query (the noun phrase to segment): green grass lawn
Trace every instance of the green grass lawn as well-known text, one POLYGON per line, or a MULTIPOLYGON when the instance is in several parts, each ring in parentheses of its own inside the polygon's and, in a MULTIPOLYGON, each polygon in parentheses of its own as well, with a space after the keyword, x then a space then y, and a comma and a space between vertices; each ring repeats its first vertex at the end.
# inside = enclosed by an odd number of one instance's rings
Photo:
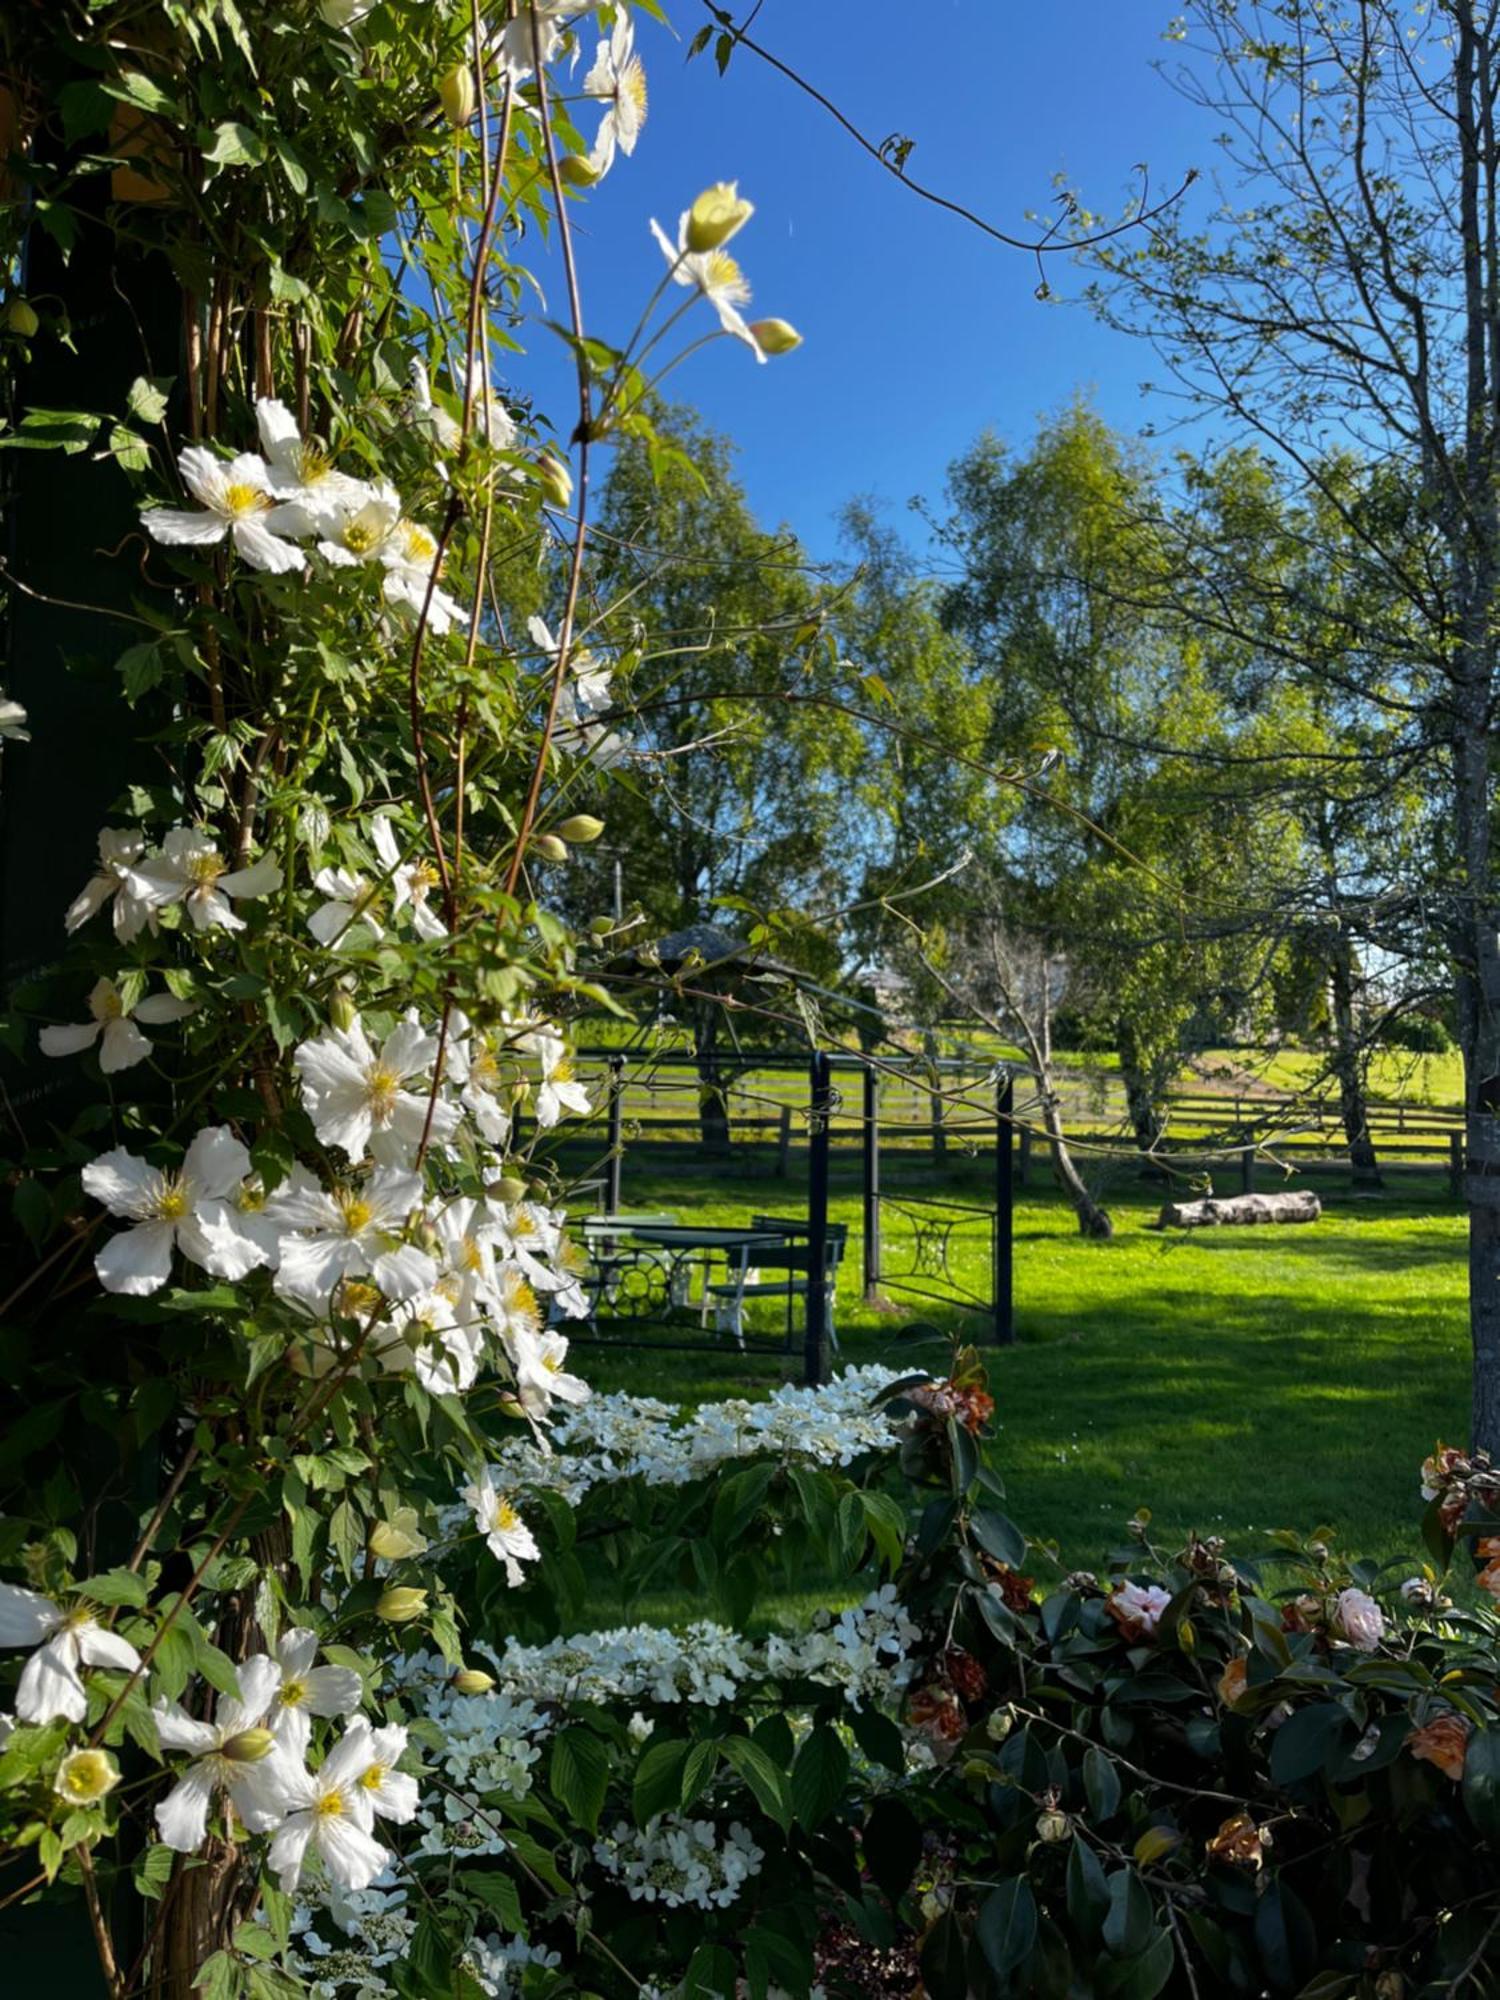
MULTIPOLYGON (((1452 1205, 1412 1193, 1358 1200, 1327 1183, 1325 1217, 1313 1226, 1160 1235, 1147 1228, 1161 1198, 1127 1183, 1109 1194, 1118 1234, 1106 1245, 1080 1240, 1069 1213, 1049 1191, 1030 1191, 1016 1212, 1016 1291, 1020 1344, 991 1356, 999 1431, 993 1458, 1009 1487, 1011 1513, 1030 1534, 1058 1541, 1065 1565, 1093 1564, 1123 1539, 1123 1525, 1139 1506, 1152 1508, 1155 1538, 1168 1542, 1191 1527, 1257 1546, 1268 1529, 1332 1527, 1348 1555, 1419 1553, 1417 1468, 1436 1437, 1463 1438, 1467 1420, 1468 1372, 1463 1221, 1452 1205)), ((584 1351, 579 1363, 595 1385, 689 1400, 766 1388, 798 1364, 745 1358, 708 1335, 697 1354, 584 1351)), ((917 1301, 872 1310, 861 1301, 858 1192, 837 1193, 831 1215, 850 1226, 850 1253, 838 1286, 843 1360, 941 1365, 944 1346, 906 1331, 915 1319, 956 1324, 960 1316, 917 1301)), ((652 1173, 626 1165, 626 1205, 673 1208, 684 1218, 738 1222, 754 1211, 796 1212, 803 1203, 800 1183, 720 1176, 704 1166, 652 1173)), ((976 1235, 956 1259, 960 1274, 980 1286, 985 1254, 976 1235)), ((887 1221, 887 1271, 902 1262, 901 1228, 887 1221)))

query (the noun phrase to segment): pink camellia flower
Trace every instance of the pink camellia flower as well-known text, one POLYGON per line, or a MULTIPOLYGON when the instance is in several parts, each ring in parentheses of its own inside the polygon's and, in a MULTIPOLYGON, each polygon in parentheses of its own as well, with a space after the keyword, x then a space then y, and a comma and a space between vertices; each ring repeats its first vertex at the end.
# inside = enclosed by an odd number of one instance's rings
POLYGON ((1335 1611, 1338 1624, 1349 1643, 1361 1651, 1374 1651, 1384 1635, 1384 1616, 1378 1603, 1363 1591, 1351 1587, 1340 1592, 1336 1601, 1335 1611))
POLYGON ((1124 1637, 1131 1641, 1152 1635, 1171 1600, 1171 1593, 1159 1586, 1141 1586, 1127 1581, 1117 1585, 1107 1600, 1105 1608, 1118 1624, 1124 1637))

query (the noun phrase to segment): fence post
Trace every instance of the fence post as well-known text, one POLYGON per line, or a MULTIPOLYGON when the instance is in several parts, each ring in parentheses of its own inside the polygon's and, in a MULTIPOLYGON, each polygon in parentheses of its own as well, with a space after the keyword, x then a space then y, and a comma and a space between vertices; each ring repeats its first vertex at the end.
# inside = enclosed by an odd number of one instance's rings
POLYGON ((828 1307, 826 1287, 829 1177, 829 1149, 832 1103, 830 1063, 826 1053, 819 1051, 812 1056, 809 1072, 810 1127, 809 1138, 808 1262, 804 1354, 804 1376, 807 1386, 818 1387, 827 1381, 829 1373, 828 1307))
POLYGON ((1019 1148, 1016 1180, 1019 1187, 1024 1189, 1028 1186, 1032 1147, 1032 1132, 1029 1126, 1021 1126, 1019 1133, 1019 1148))
POLYGON ((872 1304, 879 1296, 880 1274, 880 1186, 878 1100, 878 1077, 872 1065, 866 1064, 863 1074, 863 1268, 865 1301, 872 1304))
POLYGON ((776 1176, 781 1179, 787 1178, 790 1168, 791 1137, 792 1127, 792 1112, 789 1104, 783 1104, 780 1109, 776 1176))
POLYGON ((1007 1069, 998 1082, 996 1097, 995 1214, 993 1229, 992 1308, 997 1345, 1011 1345, 1015 1340, 1013 1297, 1013 1135, 1014 1077, 1007 1069))
POLYGON ((1449 1133, 1449 1177, 1450 1197, 1456 1201, 1463 1198, 1464 1157, 1465 1134, 1459 1130, 1449 1133))
POLYGON ((1252 1145, 1241 1148, 1240 1159, 1241 1192, 1245 1194, 1253 1194, 1255 1187, 1255 1149, 1252 1145))
POLYGON ((621 1207, 621 1184, 623 1157, 623 1083, 624 1057, 614 1054, 609 1062, 608 1107, 608 1158, 606 1170, 605 1210, 611 1214, 619 1212, 621 1207))

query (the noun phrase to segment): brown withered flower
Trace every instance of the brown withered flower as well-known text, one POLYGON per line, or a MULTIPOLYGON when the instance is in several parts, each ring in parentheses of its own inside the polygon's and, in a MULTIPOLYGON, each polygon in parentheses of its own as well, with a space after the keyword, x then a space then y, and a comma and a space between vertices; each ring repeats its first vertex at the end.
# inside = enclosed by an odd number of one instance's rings
POLYGON ((1228 1662, 1217 1683, 1217 1693, 1222 1704, 1232 1708, 1247 1690, 1247 1659, 1243 1656, 1236 1656, 1228 1662))
POLYGON ((1239 1813, 1225 1820, 1205 1845, 1208 1858, 1233 1866, 1257 1871, 1263 1866, 1266 1849, 1272 1844, 1269 1832, 1258 1827, 1249 1813, 1239 1813))
POLYGON ((967 1732, 969 1725, 962 1703, 953 1688, 937 1683, 931 1683, 911 1694, 907 1706, 907 1723, 925 1737, 940 1758, 951 1756, 958 1742, 967 1732))
POLYGON ((1464 1772, 1470 1727, 1466 1721, 1454 1713, 1441 1714, 1406 1737, 1405 1746, 1417 1758, 1432 1763, 1455 1783, 1461 1781, 1464 1772))
POLYGON ((961 1647, 952 1646, 943 1655, 943 1667, 952 1686, 963 1700, 970 1703, 979 1702, 987 1690, 989 1680, 979 1659, 961 1647))
POLYGON ((1033 1595, 1036 1580, 1015 1570, 1005 1563, 981 1553, 979 1561, 986 1576, 996 1588, 1007 1608, 1017 1614, 1034 1609, 1033 1595))

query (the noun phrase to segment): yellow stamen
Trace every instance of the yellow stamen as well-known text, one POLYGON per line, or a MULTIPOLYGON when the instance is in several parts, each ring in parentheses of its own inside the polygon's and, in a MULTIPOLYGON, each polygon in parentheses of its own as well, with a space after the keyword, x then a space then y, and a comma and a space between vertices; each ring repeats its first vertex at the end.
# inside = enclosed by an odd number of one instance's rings
POLYGON ((174 1222, 183 1218, 188 1212, 189 1202, 186 1190, 178 1179, 172 1177, 165 1180, 156 1203, 156 1219, 174 1222))
POLYGON ((344 1816, 345 1808, 340 1792, 333 1791, 320 1796, 314 1808, 315 1814, 321 1818, 339 1818, 344 1816))
POLYGON ((628 99, 636 111, 637 123, 643 123, 647 114, 648 91, 645 70, 639 58, 633 56, 621 75, 619 87, 620 95, 628 99))
POLYGON ((351 1192, 345 1191, 336 1197, 347 1235, 356 1235, 369 1226, 373 1218, 373 1212, 368 1202, 351 1192))
POLYGON ((343 533, 343 544, 353 554, 364 554, 373 549, 381 538, 380 530, 371 522, 357 517, 346 523, 343 533))
POLYGON ((378 1122, 387 1122, 394 1113, 402 1082, 401 1076, 387 1065, 377 1064, 368 1072, 366 1083, 369 1105, 378 1122))
POLYGON ((270 496, 247 482, 236 481, 228 483, 224 495, 224 508, 228 514, 237 517, 268 510, 271 504, 270 496))

